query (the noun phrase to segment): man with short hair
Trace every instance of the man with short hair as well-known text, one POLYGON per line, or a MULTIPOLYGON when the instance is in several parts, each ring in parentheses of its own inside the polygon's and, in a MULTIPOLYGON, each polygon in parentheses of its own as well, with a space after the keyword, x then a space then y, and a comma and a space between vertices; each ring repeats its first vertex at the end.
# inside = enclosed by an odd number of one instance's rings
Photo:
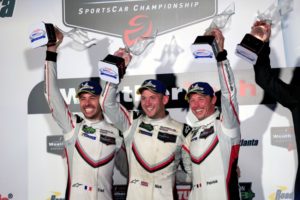
POLYGON ((236 200, 240 199, 238 181, 237 166, 241 135, 238 114, 238 105, 236 95, 236 88, 233 74, 229 62, 226 57, 227 55, 226 50, 223 49, 224 39, 222 32, 218 29, 214 29, 211 34, 215 36, 220 51, 216 57, 217 61, 218 71, 221 89, 221 111, 215 106, 217 98, 212 87, 207 82, 194 82, 189 88, 186 95, 186 99, 189 103, 190 110, 187 116, 187 121, 189 125, 193 127, 192 133, 187 136, 183 147, 190 155, 192 168, 186 168, 187 172, 192 174, 192 189, 188 200, 197 200, 201 199, 206 200, 236 200))
POLYGON ((104 120, 99 102, 100 95, 102 90, 98 82, 89 81, 85 81, 80 84, 78 88, 76 97, 79 98, 81 112, 84 116, 73 115, 64 100, 59 90, 57 83, 57 72, 56 65, 57 55, 56 51, 64 36, 56 29, 56 35, 59 41, 54 45, 47 47, 45 67, 45 94, 49 107, 54 119, 64 132, 65 151, 68 167, 68 178, 65 200, 108 200, 112 199, 113 172, 114 168, 116 153, 121 147, 122 139, 119 135, 119 131, 104 120))
POLYGON ((167 200, 173 200, 175 196, 173 192, 175 188, 175 173, 178 167, 182 152, 181 150, 184 139, 189 133, 191 129, 188 125, 178 122, 171 118, 165 108, 169 100, 169 93, 164 84, 158 80, 152 79, 144 81, 141 86, 136 92, 141 95, 141 102, 142 112, 133 111, 129 112, 116 101, 117 84, 103 82, 104 93, 103 94, 103 111, 115 125, 123 134, 128 159, 129 169, 129 179, 127 195, 127 200, 156 200, 160 199, 167 200))

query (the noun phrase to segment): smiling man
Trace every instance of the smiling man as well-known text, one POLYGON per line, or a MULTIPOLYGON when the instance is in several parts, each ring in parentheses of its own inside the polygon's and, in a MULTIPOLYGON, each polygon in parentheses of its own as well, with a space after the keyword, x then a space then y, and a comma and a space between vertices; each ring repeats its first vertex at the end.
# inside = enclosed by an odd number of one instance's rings
POLYGON ((187 121, 189 125, 193 127, 193 133, 187 136, 183 148, 189 153, 191 160, 191 168, 187 167, 188 172, 192 174, 192 189, 189 196, 189 200, 207 199, 212 200, 240 200, 238 180, 238 167, 237 169, 240 141, 241 136, 238 112, 238 104, 236 94, 236 88, 233 74, 229 62, 226 57, 227 55, 226 50, 223 49, 224 39, 222 32, 218 29, 214 29, 211 34, 215 36, 219 48, 219 52, 216 58, 217 60, 218 72, 221 89, 221 111, 215 106, 217 98, 212 87, 207 82, 195 82, 189 87, 186 95, 186 99, 189 103, 190 110, 187 116, 187 121))
POLYGON ((104 90, 103 97, 103 111, 115 125, 123 134, 129 166, 129 178, 127 196, 127 200, 156 200, 158 199, 171 200, 175 199, 174 191, 175 187, 175 176, 181 157, 183 140, 189 133, 191 129, 188 125, 178 122, 171 118, 165 108, 169 100, 169 93, 164 84, 158 80, 150 79, 143 82, 137 93, 141 95, 141 102, 142 112, 134 111, 129 112, 116 101, 117 84, 102 82, 104 90))
MULTIPOLYGON (((59 41, 54 45, 47 47, 45 67, 45 94, 49 107, 54 119, 61 128, 64 134, 65 149, 68 168, 68 179, 65 197, 66 200, 112 200, 113 172, 115 163, 117 152, 124 152, 121 147, 122 139, 119 135, 119 131, 104 120, 99 102, 100 95, 102 90, 98 82, 89 81, 85 81, 80 84, 78 88, 76 97, 79 97, 81 116, 72 114, 68 106, 65 102, 59 90, 57 82, 57 48, 63 39, 63 35, 56 29, 56 35, 59 41)), ((122 162, 126 166, 126 159, 122 162)))

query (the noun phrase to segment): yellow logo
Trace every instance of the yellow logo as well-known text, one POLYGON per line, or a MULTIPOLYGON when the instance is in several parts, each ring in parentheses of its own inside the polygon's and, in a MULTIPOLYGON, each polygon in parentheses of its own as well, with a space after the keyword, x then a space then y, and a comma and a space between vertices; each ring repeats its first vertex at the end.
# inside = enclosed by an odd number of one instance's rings
POLYGON ((278 190, 277 188, 276 192, 271 193, 268 198, 268 200, 282 200, 280 199, 289 200, 293 200, 293 195, 294 197, 293 193, 286 192, 284 192, 288 190, 288 187, 284 186, 278 186, 278 190))

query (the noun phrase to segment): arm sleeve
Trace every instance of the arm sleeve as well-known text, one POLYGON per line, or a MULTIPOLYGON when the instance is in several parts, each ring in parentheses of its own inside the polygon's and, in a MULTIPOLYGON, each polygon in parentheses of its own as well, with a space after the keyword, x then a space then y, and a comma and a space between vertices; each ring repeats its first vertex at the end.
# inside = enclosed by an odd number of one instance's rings
POLYGON ((221 90, 221 105, 222 113, 221 117, 223 127, 227 129, 233 129, 237 127, 239 127, 239 117, 238 115, 239 111, 237 99, 237 93, 234 76, 229 62, 226 58, 223 60, 219 60, 217 64, 218 66, 218 71, 221 90))
POLYGON ((126 178, 128 178, 129 173, 128 162, 126 151, 126 149, 124 143, 123 143, 120 149, 117 150, 116 154, 115 165, 116 167, 122 175, 126 178))
POLYGON ((191 182, 192 180, 192 164, 191 160, 190 155, 184 148, 181 152, 182 163, 183 165, 184 170, 187 174, 186 179, 185 181, 187 182, 191 182))
POLYGON ((57 83, 57 69, 56 62, 57 54, 58 53, 46 51, 45 72, 44 76, 45 82, 45 89, 44 93, 53 117, 56 122, 61 128, 63 131, 63 133, 67 133, 71 131, 75 124, 75 118, 70 111, 69 108, 65 102, 59 90, 57 83))
POLYGON ((254 66, 255 78, 256 83, 264 90, 285 107, 291 107, 291 105, 296 104, 299 102, 299 97, 298 92, 294 92, 300 88, 296 88, 297 86, 287 84, 274 75, 272 74, 270 60, 269 56, 270 52, 270 50, 269 43, 266 43, 259 56, 257 62, 254 66))
POLYGON ((187 174, 187 182, 188 180, 191 181, 192 179, 192 163, 190 153, 190 148, 189 150, 190 144, 192 133, 189 133, 185 138, 184 136, 183 142, 181 154, 182 164, 183 164, 184 170, 187 174))
POLYGON ((127 130, 130 126, 132 121, 130 114, 125 107, 124 107, 118 102, 116 97, 117 93, 117 85, 112 83, 106 82, 105 82, 101 80, 101 85, 103 89, 103 91, 101 95, 101 106, 105 114, 116 128, 123 132, 127 130))

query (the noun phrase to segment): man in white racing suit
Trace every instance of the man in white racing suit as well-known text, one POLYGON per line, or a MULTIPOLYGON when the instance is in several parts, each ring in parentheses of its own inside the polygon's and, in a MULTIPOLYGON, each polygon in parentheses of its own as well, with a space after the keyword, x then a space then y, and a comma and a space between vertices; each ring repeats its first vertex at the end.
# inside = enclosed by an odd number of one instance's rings
POLYGON ((59 90, 57 80, 57 72, 56 65, 57 55, 56 51, 64 36, 56 29, 58 41, 55 45, 47 47, 45 67, 45 94, 49 107, 54 119, 61 128, 64 134, 65 152, 68 168, 68 178, 65 197, 66 200, 112 200, 113 173, 117 151, 121 148, 122 139, 119 135, 119 130, 115 128, 104 120, 99 102, 101 92, 101 88, 98 82, 86 81, 80 84, 77 93, 79 99, 81 112, 84 116, 73 115, 64 100, 59 90))
MULTIPOLYGON (((217 61, 219 79, 221 88, 221 112, 215 106, 217 98, 212 87, 207 82, 197 82, 192 84, 189 88, 186 97, 189 103, 190 112, 187 115, 187 123, 193 127, 192 134, 188 135, 185 143, 183 147, 190 155, 192 166, 191 170, 192 176, 192 189, 188 200, 240 200, 238 181, 237 166, 241 135, 238 114, 238 105, 236 95, 236 88, 232 71, 229 62, 226 57, 228 53, 223 49, 224 37, 219 29, 214 29, 211 34, 215 36, 220 51, 216 57, 217 61)), ((185 169, 190 171, 190 168, 185 169)))
POLYGON ((106 82, 102 82, 104 90, 102 94, 102 103, 103 111, 114 124, 123 134, 124 142, 126 147, 129 169, 129 177, 127 195, 127 200, 173 200, 175 195, 173 194, 175 187, 175 173, 178 167, 182 151, 182 146, 184 139, 191 130, 190 126, 173 120, 165 109, 165 106, 169 99, 168 91, 163 83, 158 80, 152 79, 144 81, 137 93, 141 95, 141 106, 144 113, 133 111, 129 112, 116 101, 116 94, 118 85, 106 82))

